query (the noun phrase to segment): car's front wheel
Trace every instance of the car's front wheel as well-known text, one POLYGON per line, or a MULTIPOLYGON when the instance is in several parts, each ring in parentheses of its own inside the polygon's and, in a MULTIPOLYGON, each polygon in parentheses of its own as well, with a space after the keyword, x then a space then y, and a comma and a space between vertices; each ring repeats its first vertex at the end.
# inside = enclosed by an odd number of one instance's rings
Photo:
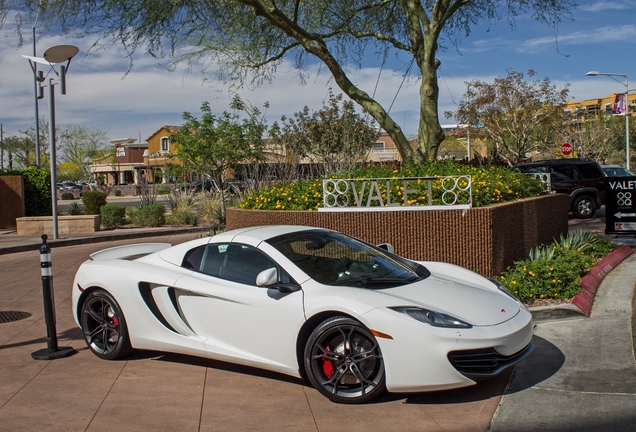
POLYGON ((384 363, 380 348, 376 340, 369 330, 360 323, 350 318, 341 316, 330 318, 324 321, 313 331, 308 340, 304 351, 306 372, 309 379, 314 387, 333 402, 349 404, 365 403, 381 394, 385 389, 385 378, 384 363))
POLYGON ((103 290, 97 290, 90 293, 84 302, 81 311, 81 325, 86 343, 91 351, 100 358, 110 360, 124 357, 133 351, 129 338, 126 322, 120 307, 111 294, 103 290))
POLYGON ((594 200, 591 196, 585 195, 581 195, 574 200, 572 204, 572 211, 573 215, 577 218, 585 219, 593 217, 596 212, 596 205, 594 200))

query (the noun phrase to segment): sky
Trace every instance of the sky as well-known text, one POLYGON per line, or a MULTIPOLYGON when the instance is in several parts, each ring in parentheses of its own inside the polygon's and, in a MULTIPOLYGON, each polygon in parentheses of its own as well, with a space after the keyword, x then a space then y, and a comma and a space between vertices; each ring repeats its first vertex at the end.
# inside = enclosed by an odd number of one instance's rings
MULTIPOLYGON (((556 30, 525 16, 519 16, 513 29, 506 21, 474 27, 470 35, 462 40, 459 49, 452 47, 438 53, 441 64, 438 74, 440 92, 439 109, 442 124, 455 122, 443 117, 444 111, 454 111, 462 98, 468 81, 477 80, 490 82, 497 77, 505 77, 509 68, 524 73, 531 69, 537 72, 535 79, 547 78, 559 89, 569 84, 570 99, 581 100, 605 96, 625 90, 624 78, 618 77, 618 82, 606 76, 586 77, 586 72, 596 70, 605 73, 628 74, 636 85, 636 0, 578 0, 578 6, 573 13, 574 21, 563 21, 556 30)), ((55 89, 55 120, 58 128, 71 125, 104 130, 109 139, 134 138, 143 142, 163 125, 181 125, 184 111, 199 116, 202 102, 207 101, 216 114, 228 109, 233 90, 222 82, 204 81, 196 70, 186 74, 184 67, 171 72, 163 66, 168 62, 137 52, 133 68, 128 74, 130 62, 121 46, 109 46, 97 51, 89 51, 92 40, 42 33, 36 27, 38 56, 53 45, 75 45, 81 50, 71 63, 67 76, 67 95, 61 95, 57 85, 55 89)), ((9 18, 0 32, 0 120, 4 136, 21 136, 21 132, 35 126, 34 76, 28 62, 22 55, 33 55, 33 46, 28 27, 24 46, 19 47, 14 24, 9 18)), ((338 91, 325 68, 315 62, 308 67, 306 84, 301 84, 297 72, 289 61, 279 67, 274 80, 256 88, 250 87, 237 91, 243 99, 260 108, 267 101, 270 107, 264 111, 269 125, 308 106, 312 111, 321 109, 331 87, 338 91)), ((362 67, 349 64, 348 69, 353 82, 377 98, 409 135, 416 135, 419 109, 419 79, 403 80, 404 66, 390 57, 384 68, 369 53, 362 67)), ((45 88, 45 97, 39 103, 40 118, 49 121, 49 96, 45 88)))

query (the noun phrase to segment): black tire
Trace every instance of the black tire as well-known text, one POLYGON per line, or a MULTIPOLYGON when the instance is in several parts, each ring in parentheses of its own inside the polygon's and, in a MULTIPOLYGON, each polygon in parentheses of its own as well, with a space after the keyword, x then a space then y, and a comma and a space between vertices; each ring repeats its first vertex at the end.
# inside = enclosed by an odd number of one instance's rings
POLYGON ((346 317, 341 316, 330 318, 322 322, 311 334, 306 344, 304 353, 305 369, 308 377, 314 387, 322 394, 334 402, 346 404, 359 404, 367 402, 377 397, 386 390, 384 363, 380 348, 374 336, 361 323, 346 317))
POLYGON ((120 307, 111 294, 103 290, 95 290, 88 295, 82 306, 80 318, 85 341, 90 350, 97 356, 103 359, 110 360, 117 359, 130 354, 133 350, 131 346, 125 319, 120 307))
POLYGON ((585 219, 592 218, 596 212, 596 206, 594 198, 588 195, 580 195, 573 201, 571 209, 572 212, 575 217, 581 219, 585 219))

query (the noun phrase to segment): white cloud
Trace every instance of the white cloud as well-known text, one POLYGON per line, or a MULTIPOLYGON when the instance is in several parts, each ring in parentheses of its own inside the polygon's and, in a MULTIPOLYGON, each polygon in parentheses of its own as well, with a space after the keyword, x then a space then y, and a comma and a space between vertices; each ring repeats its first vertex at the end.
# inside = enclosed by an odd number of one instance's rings
POLYGON ((629 5, 625 2, 609 1, 597 1, 591 4, 586 4, 579 6, 580 10, 588 12, 602 12, 612 10, 625 10, 629 9, 633 7, 633 5, 629 5))

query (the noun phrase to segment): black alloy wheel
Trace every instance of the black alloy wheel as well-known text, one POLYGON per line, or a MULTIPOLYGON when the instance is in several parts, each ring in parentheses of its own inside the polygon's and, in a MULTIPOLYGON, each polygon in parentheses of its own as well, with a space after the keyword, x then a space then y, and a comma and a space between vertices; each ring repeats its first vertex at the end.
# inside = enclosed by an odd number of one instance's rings
POLYGON ((90 293, 84 302, 81 311, 81 326, 83 330, 85 340, 89 348, 94 354, 103 359, 111 360, 123 357, 133 352, 129 339, 126 322, 122 312, 117 302, 107 291, 97 290, 90 293))
POLYGON ((370 401, 385 391, 385 375, 384 364, 380 348, 376 340, 369 330, 360 323, 350 318, 341 316, 330 318, 321 323, 311 334, 305 348, 305 368, 309 379, 314 387, 322 394, 334 402, 346 404, 358 404, 370 401))

